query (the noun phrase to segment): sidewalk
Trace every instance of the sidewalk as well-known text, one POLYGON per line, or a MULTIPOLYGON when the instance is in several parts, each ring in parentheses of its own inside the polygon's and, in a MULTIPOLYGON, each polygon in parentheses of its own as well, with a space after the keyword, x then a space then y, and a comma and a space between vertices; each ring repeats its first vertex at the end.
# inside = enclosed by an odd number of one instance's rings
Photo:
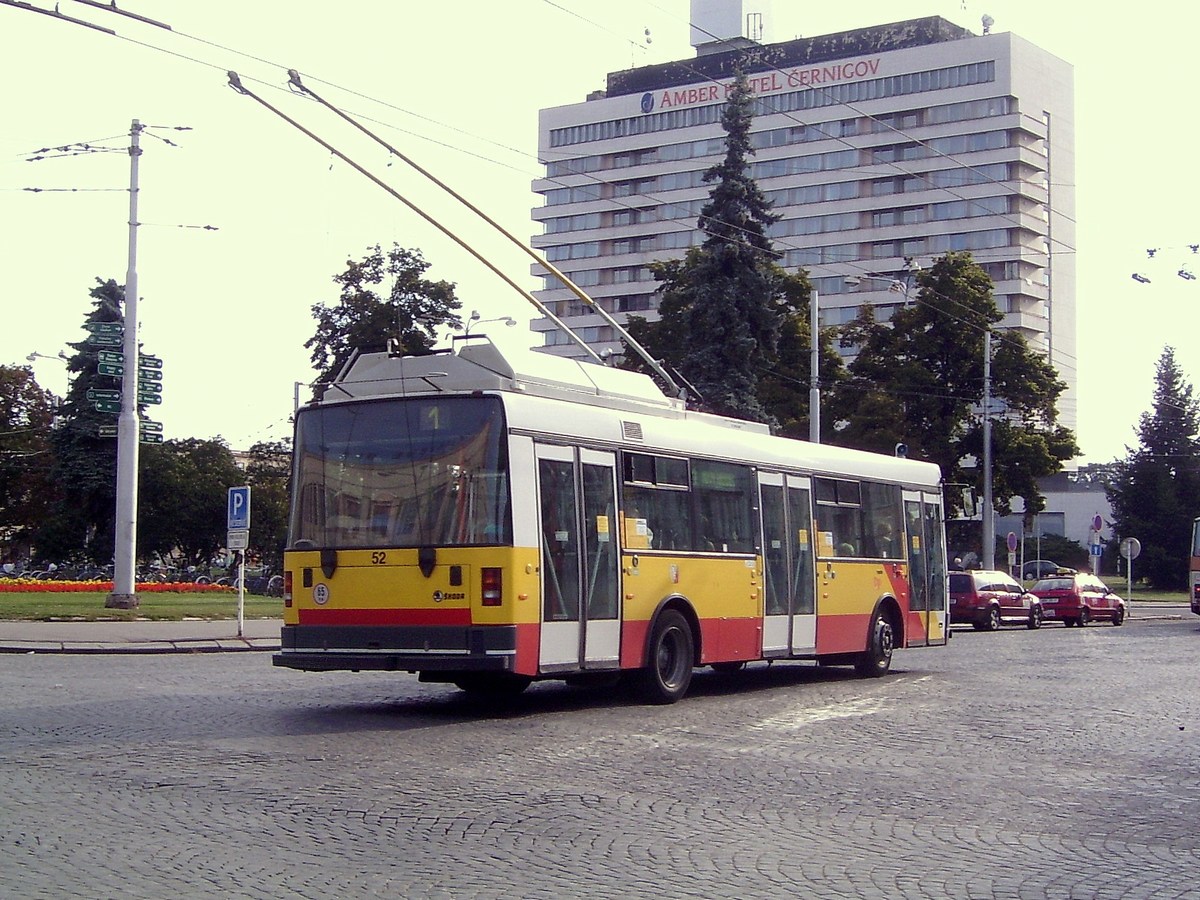
POLYGON ((0 653, 86 653, 101 654, 277 651, 280 645, 281 619, 245 619, 240 637, 236 619, 211 620, 106 622, 84 622, 0 621, 0 653))

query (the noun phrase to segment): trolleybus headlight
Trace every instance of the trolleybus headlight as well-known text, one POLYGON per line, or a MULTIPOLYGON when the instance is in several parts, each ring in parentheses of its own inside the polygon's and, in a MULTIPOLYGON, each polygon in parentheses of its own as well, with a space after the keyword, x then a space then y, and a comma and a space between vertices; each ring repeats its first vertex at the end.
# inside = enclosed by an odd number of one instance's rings
POLYGON ((502 601, 502 569, 495 567, 483 567, 481 571, 481 602, 483 606, 500 606, 502 601))

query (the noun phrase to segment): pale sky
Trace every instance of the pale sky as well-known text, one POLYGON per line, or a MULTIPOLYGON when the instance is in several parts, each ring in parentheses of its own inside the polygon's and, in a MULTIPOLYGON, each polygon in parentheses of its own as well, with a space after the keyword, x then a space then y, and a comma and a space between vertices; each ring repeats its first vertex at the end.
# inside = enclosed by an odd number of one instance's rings
MULTIPOLYGON (((613 70, 689 57, 687 0, 447 0, 433 4, 347 2, 317 6, 278 2, 119 0, 120 8, 170 24, 170 32, 69 0, 59 0, 60 12, 115 29, 118 38, 0 4, 0 259, 8 298, 0 331, 0 364, 24 364, 31 351, 52 356, 85 336, 80 327, 96 277, 126 282, 129 160, 125 152, 99 152, 28 162, 33 150, 81 143, 126 148, 132 119, 150 126, 141 139, 138 252, 139 316, 144 350, 164 359, 164 404, 151 410, 169 438, 222 436, 236 449, 289 435, 294 385, 314 378, 303 343, 314 333, 311 305, 338 297, 331 278, 375 243, 420 249, 431 266, 427 276, 456 282, 464 313, 517 317, 520 333, 534 314, 524 300, 434 228, 252 100, 227 88, 226 70, 235 69, 253 90, 367 166, 530 288, 529 260, 397 161, 393 163, 326 112, 282 89, 293 67, 326 98, 365 118, 399 149, 440 176, 520 237, 533 235, 531 179, 538 176, 536 121, 539 108, 579 102, 613 70)), ((979 33, 982 15, 1075 66, 1079 375, 1078 435, 1084 462, 1107 462, 1133 444, 1137 417, 1151 405, 1155 361, 1169 342, 1193 385, 1200 379, 1200 343, 1192 339, 1200 284, 1177 276, 1181 268, 1200 275, 1194 165, 1197 6, 1152 1, 1111 13, 1043 0, 895 0, 821 5, 773 0, 765 36, 770 42, 937 14, 979 33)), ((60 395, 66 390, 65 368, 55 360, 35 360, 37 380, 60 395)))

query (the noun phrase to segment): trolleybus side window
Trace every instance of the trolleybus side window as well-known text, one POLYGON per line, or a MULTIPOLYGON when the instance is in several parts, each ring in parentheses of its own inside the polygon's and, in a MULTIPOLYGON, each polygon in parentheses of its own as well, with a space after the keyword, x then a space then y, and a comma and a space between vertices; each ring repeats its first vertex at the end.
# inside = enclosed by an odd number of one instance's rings
POLYGON ((692 464, 692 482, 697 508, 696 522, 700 531, 691 549, 747 553, 754 551, 756 543, 752 526, 754 508, 753 503, 752 471, 748 466, 696 460, 692 464))
POLYGON ((624 473, 623 502, 625 521, 625 546, 630 549, 687 549, 690 542, 691 523, 688 496, 688 461, 684 459, 637 453, 626 453, 624 457, 624 473))
POLYGON ((814 478, 820 555, 899 559, 904 556, 901 493, 899 486, 872 482, 859 482, 842 479, 814 478))

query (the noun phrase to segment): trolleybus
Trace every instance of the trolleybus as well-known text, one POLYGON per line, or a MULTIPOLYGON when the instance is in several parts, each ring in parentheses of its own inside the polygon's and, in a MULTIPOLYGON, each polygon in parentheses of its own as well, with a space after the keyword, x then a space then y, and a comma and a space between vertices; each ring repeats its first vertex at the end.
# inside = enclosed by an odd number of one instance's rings
POLYGON ((383 353, 360 354, 296 414, 289 537, 284 566, 284 623, 275 665, 308 671, 361 670, 407 672, 482 694, 516 693, 536 679, 634 680, 649 701, 669 704, 684 696, 696 666, 735 670, 754 660, 805 660, 855 667, 865 677, 886 674, 896 648, 945 644, 949 630, 940 472, 933 464, 771 436, 766 426, 690 411, 641 374, 500 345, 473 334, 432 355, 405 357, 383 353))
POLYGON ((1189 590, 1191 610, 1200 616, 1200 518, 1195 518, 1192 523, 1191 544, 1189 563, 1189 590))

